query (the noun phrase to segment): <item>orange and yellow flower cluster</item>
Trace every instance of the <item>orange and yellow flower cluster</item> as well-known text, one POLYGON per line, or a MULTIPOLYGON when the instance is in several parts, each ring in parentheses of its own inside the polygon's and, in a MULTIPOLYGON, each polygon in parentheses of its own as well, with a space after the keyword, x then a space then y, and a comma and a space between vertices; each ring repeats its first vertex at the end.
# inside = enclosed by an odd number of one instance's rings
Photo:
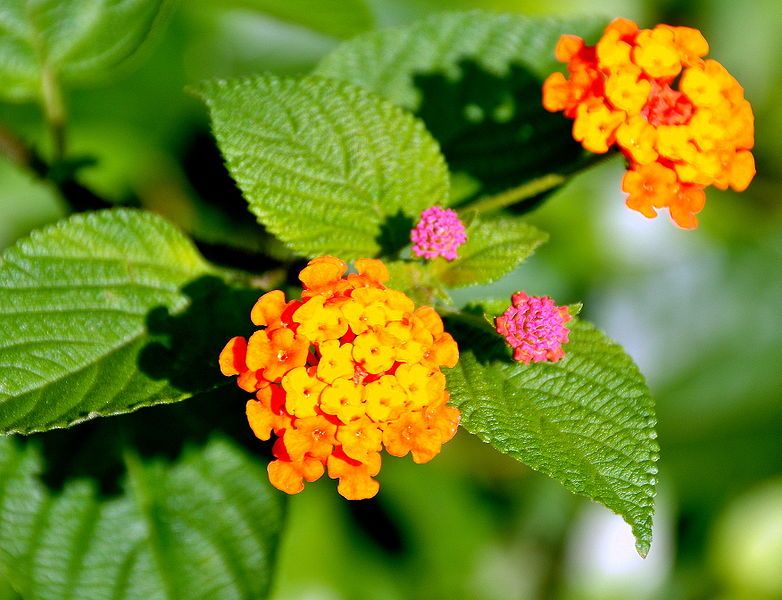
POLYGON ((588 151, 605 154, 615 143, 628 159, 629 167, 621 186, 628 194, 627 205, 648 217, 656 216, 656 209, 668 208, 673 220, 684 229, 697 227, 696 215, 705 205, 705 186, 744 191, 756 172, 751 150, 754 143, 754 116, 742 88, 719 62, 702 58, 709 52, 708 44, 700 32, 690 28, 659 25, 652 29, 640 29, 632 21, 617 18, 606 29, 596 46, 586 46, 581 38, 569 34, 560 38, 555 51, 558 60, 567 64, 569 77, 557 72, 548 77, 543 86, 543 105, 549 111, 563 111, 566 116, 574 119, 573 135, 588 151))
POLYGON ((299 274, 303 289, 301 300, 287 300, 279 289, 262 295, 251 312, 251 320, 260 328, 247 340, 238 336, 229 341, 219 358, 223 375, 238 375, 238 386, 256 395, 245 407, 250 425, 257 438, 268 441, 273 433, 278 437, 272 449, 276 458, 267 468, 272 485, 288 493, 299 493, 307 481, 315 481, 327 471, 330 478, 339 478, 338 491, 348 500, 374 497, 380 486, 374 478, 380 470, 382 448, 395 457, 411 453, 416 464, 430 461, 456 432, 460 417, 458 409, 447 404, 449 397, 441 367, 454 367, 458 360, 458 348, 452 337, 444 331, 441 317, 430 307, 417 307, 404 293, 384 287, 389 275, 383 262, 366 258, 355 261, 356 272, 346 276, 348 265, 329 255, 312 260, 299 274))

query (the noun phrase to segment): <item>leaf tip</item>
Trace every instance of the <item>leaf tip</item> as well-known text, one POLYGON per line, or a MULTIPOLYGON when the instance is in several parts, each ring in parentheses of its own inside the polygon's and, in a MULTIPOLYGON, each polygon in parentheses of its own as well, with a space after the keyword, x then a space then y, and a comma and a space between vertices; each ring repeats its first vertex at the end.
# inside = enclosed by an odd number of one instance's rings
POLYGON ((650 550, 651 540, 647 539, 637 539, 635 545, 636 550, 642 559, 646 559, 650 550))

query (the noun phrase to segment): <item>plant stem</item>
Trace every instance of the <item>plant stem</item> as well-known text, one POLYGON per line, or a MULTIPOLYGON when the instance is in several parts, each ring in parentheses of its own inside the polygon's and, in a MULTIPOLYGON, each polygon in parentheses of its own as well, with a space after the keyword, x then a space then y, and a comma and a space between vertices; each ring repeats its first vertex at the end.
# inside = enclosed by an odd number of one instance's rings
POLYGON ((460 207, 457 212, 461 215, 471 211, 479 213, 493 212, 529 200, 563 185, 569 178, 584 171, 613 157, 614 153, 593 154, 578 162, 571 168, 561 173, 549 173, 534 179, 529 180, 518 186, 504 191, 499 194, 481 197, 460 207))
POLYGON ((65 128, 67 117, 65 106, 59 84, 53 71, 47 68, 43 70, 42 81, 42 99, 45 116, 50 132, 52 143, 52 163, 61 162, 65 156, 66 147, 65 128))
POLYGON ((460 214, 466 211, 476 211, 481 214, 505 208, 553 189, 564 183, 567 178, 563 175, 551 173, 524 183, 516 187, 495 195, 482 197, 472 203, 466 205, 459 209, 460 214))
POLYGON ((75 180, 71 174, 66 177, 59 177, 52 171, 56 164, 47 164, 35 150, 31 148, 15 134, 0 123, 0 156, 6 157, 16 166, 29 172, 37 178, 48 182, 55 187, 73 212, 83 212, 89 210, 97 210, 117 206, 111 202, 101 197, 75 180))

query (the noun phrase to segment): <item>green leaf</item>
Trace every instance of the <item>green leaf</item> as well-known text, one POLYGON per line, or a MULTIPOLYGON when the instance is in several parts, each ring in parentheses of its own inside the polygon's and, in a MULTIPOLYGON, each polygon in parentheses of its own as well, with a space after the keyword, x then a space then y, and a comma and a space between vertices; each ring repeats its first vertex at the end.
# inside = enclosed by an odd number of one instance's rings
MULTIPOLYGON (((207 273, 209 268, 186 237, 164 219, 142 211, 110 210, 70 218, 22 240, 3 254, 0 264, 0 358, 4 374, 0 380, 0 431, 26 433, 65 426, 89 417, 121 413, 152 404, 176 401, 188 396, 183 387, 174 387, 162 375, 153 379, 139 368, 143 351, 155 350, 151 343, 163 340, 150 334, 149 314, 179 314, 192 304, 184 285, 207 273)), ((198 339, 197 331, 190 336, 191 343, 198 339)), ((173 358, 163 366, 177 364, 173 358)), ((196 370, 189 377, 200 377, 196 370)))
POLYGON ((435 305, 439 301, 449 304, 451 300, 441 281, 435 275, 430 266, 417 261, 404 261, 400 260, 387 263, 390 276, 389 287, 402 291, 412 298, 417 305, 435 305))
POLYGON ((0 98, 15 101, 22 101, 37 98, 44 94, 43 86, 54 81, 70 84, 85 84, 114 74, 136 56, 153 31, 166 21, 173 7, 173 0, 92 0, 88 1, 36 0, 5 0, 0 11, 0 67, 0 98))
POLYGON ((444 285, 450 288, 491 283, 514 269, 534 252, 536 248, 548 240, 548 235, 532 226, 513 218, 498 218, 484 221, 475 220, 467 229, 468 240, 458 251, 458 259, 450 262, 440 258, 432 261, 432 270, 444 285))
POLYGON ((463 426, 497 449, 558 480, 569 490, 596 500, 623 517, 632 528, 639 553, 645 557, 650 547, 652 532, 653 501, 656 490, 656 462, 659 449, 656 441, 654 405, 643 376, 623 349, 588 322, 575 319, 571 324, 570 342, 565 346, 566 355, 560 362, 525 365, 514 362, 502 339, 475 314, 463 321, 449 320, 449 329, 460 343, 461 356, 458 365, 447 373, 452 402, 461 409, 463 426))
POLYGON ((339 38, 347 38, 370 29, 374 26, 374 18, 365 0, 342 0, 324 5, 322 0, 229 0, 227 5, 254 10, 266 13, 283 21, 298 25, 339 38))
POLYGON ((88 480, 69 481, 60 494, 50 492, 39 478, 42 468, 39 452, 29 446, 22 448, 11 438, 0 439, 0 565, 22 597, 29 600, 58 598, 123 599, 170 598, 209 598, 232 599, 263 598, 267 594, 282 518, 282 498, 268 485, 263 468, 226 441, 214 440, 201 449, 188 452, 174 464, 143 464, 138 458, 128 457, 128 481, 122 496, 102 499, 88 480))
POLYGON ((342 44, 323 60, 315 72, 320 75, 357 83, 416 113, 438 141, 453 172, 467 174, 481 182, 483 194, 518 186, 547 173, 565 173, 577 167, 583 154, 580 145, 573 141, 570 131, 571 123, 560 115, 548 113, 541 105, 542 81, 548 74, 563 67, 554 60, 554 47, 561 34, 570 32, 592 40, 605 22, 592 18, 533 18, 517 15, 473 11, 436 15, 411 25, 368 33, 342 44))
POLYGON ((354 85, 312 77, 298 79, 264 76, 246 80, 210 82, 199 91, 211 109, 214 131, 230 171, 260 222, 297 252, 306 255, 334 254, 346 259, 371 256, 409 241, 409 229, 422 210, 432 205, 446 203, 448 192, 447 168, 437 146, 422 124, 408 113, 354 85))

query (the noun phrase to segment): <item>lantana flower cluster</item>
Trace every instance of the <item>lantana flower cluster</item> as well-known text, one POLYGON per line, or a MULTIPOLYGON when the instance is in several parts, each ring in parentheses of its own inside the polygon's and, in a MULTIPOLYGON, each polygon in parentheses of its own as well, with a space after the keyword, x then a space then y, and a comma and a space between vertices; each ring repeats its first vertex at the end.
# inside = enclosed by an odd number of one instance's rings
POLYGON ((755 174, 755 164, 750 150, 754 144, 754 119, 751 107, 738 83, 718 61, 702 58, 709 52, 708 44, 700 32, 693 28, 659 25, 652 29, 641 29, 632 21, 617 18, 606 29, 596 46, 588 46, 577 36, 565 35, 560 38, 555 53, 558 60, 567 64, 568 77, 556 72, 548 77, 543 86, 543 105, 549 111, 563 111, 567 117, 574 119, 573 135, 588 151, 605 154, 615 143, 628 159, 629 166, 621 187, 628 193, 627 206, 653 218, 657 209, 668 208, 675 223, 684 228, 697 227, 696 215, 705 205, 704 188, 711 185, 721 189, 745 190, 755 174))
POLYGON ((549 296, 530 296, 520 291, 512 295, 512 303, 503 314, 495 319, 495 328, 513 350, 514 360, 527 364, 534 362, 558 362, 565 354, 563 347, 569 340, 569 329, 565 326, 572 319, 567 306, 557 306, 549 296))
POLYGON ((412 251, 416 256, 430 260, 440 256, 447 260, 452 261, 458 258, 458 248, 467 241, 466 229, 455 210, 434 206, 423 211, 419 221, 411 231, 412 251))
POLYGON ((439 453, 442 444, 453 438, 461 418, 458 409, 448 404, 449 396, 441 367, 454 367, 458 359, 458 345, 444 329, 440 316, 430 307, 417 307, 404 293, 384 287, 390 276, 383 262, 362 258, 355 262, 356 273, 346 275, 348 267, 342 260, 327 255, 311 261, 298 275, 303 285, 301 299, 287 300, 279 289, 262 295, 251 312, 251 321, 260 328, 250 336, 230 339, 219 359, 224 375, 238 375, 238 386, 256 396, 247 402, 246 412, 252 430, 262 441, 277 436, 273 449, 274 459, 267 468, 272 485, 288 493, 297 493, 309 482, 319 479, 326 471, 331 478, 339 479, 338 492, 348 500, 374 497, 380 486, 374 478, 381 469, 381 449, 396 457, 411 453, 415 463, 426 463, 439 453))

